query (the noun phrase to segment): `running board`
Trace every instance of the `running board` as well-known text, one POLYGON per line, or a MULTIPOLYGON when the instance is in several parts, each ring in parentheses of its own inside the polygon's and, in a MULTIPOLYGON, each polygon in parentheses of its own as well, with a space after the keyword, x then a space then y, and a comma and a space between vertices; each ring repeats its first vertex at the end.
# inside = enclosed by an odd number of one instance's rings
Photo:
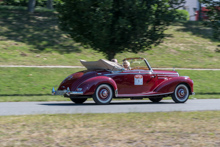
POLYGON ((173 92, 166 93, 162 93, 150 92, 151 93, 139 94, 118 94, 117 97, 147 97, 156 96, 169 95, 173 93, 173 92))

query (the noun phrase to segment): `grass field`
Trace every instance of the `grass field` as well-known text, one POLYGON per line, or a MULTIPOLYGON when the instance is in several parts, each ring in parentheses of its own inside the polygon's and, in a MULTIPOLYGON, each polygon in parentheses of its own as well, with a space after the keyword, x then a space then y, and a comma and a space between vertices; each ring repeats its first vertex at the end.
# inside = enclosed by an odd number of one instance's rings
MULTIPOLYGON (((37 8, 34 14, 28 14, 25 7, 0 6, 0 65, 7 65, 11 64, 18 65, 80 65, 79 59, 90 60, 97 60, 105 57, 89 48, 85 48, 66 36, 68 35, 58 29, 57 12, 37 8)), ((204 27, 198 22, 184 22, 180 23, 174 23, 166 32, 166 37, 163 43, 146 52, 137 54, 125 52, 116 56, 119 61, 126 57, 147 57, 152 67, 176 67, 199 68, 220 68, 220 53, 216 51, 219 42, 211 37, 212 36, 210 28, 204 27)), ((0 83, 0 101, 17 101, 42 100, 58 100, 61 98, 49 96, 51 89, 53 86, 57 87, 62 80, 68 75, 80 69, 43 69, 31 68, 27 69, 23 68, 1 68, 0 75, 1 76, 0 83)), ((219 71, 179 71, 181 74, 190 76, 195 81, 195 92, 197 93, 196 98, 220 98, 219 85, 219 71)))
MULTIPOLYGON (((104 58, 103 55, 94 51, 90 48, 84 48, 79 44, 74 42, 72 39, 68 38, 66 34, 58 29, 58 24, 55 11, 36 10, 35 14, 27 14, 25 7, 12 7, 0 6, 0 51, 0 65, 7 65, 11 64, 20 65, 80 65, 79 59, 90 60, 92 61, 104 58)), ((216 51, 220 42, 211 38, 211 28, 204 27, 198 22, 184 22, 182 23, 174 23, 166 32, 166 37, 163 43, 146 52, 137 54, 125 52, 117 55, 116 58, 120 61, 126 57, 147 57, 152 67, 177 67, 200 68, 220 68, 220 53, 216 51)))
MULTIPOLYGON (((69 75, 73 73, 84 69, 62 69, 50 68, 52 69, 44 68, 0 68, 0 76, 1 74, 0 83, 0 101, 45 101, 68 100, 60 96, 50 96, 51 94, 52 87, 57 88, 62 81, 69 75)), ((194 80, 194 90, 197 94, 195 96, 191 96, 191 98, 220 98, 220 71, 198 71, 178 70, 180 76, 190 76, 190 78, 194 80)))
MULTIPOLYGON (((123 147, 132 146, 189 146, 202 147, 211 146, 216 147, 220 146, 220 111, 205 111, 201 112, 138 113, 114 114, 77 114, 71 115, 67 114, 51 115, 9 116, 0 116, 0 147, 17 146, 29 146, 33 147, 46 146, 107 146, 118 146, 123 147)), ((85 48, 66 36, 68 35, 58 29, 58 22, 56 16, 56 12, 37 8, 34 14, 27 14, 26 7, 20 7, 0 6, 0 65, 80 65, 79 59, 94 61, 104 57, 101 53, 97 53, 90 48, 85 48)), ((149 51, 137 54, 125 52, 116 56, 119 61, 127 57, 147 57, 152 67, 176 67, 199 68, 220 68, 220 58, 219 47, 217 47, 220 43, 212 38, 210 28, 204 27, 198 22, 184 22, 182 23, 174 23, 166 32, 166 37, 163 43, 149 51)), ((52 86, 56 88, 65 77, 73 73, 83 69, 27 68, 0 68, 0 102, 15 101, 58 101, 69 100, 59 96, 51 96, 51 92, 52 86)), ((178 70, 180 76, 190 76, 194 81, 194 90, 197 94, 189 98, 220 98, 220 71, 190 71, 178 70)))
POLYGON ((192 146, 197 147, 206 146, 215 147, 220 146, 220 111, 205 111, 203 112, 195 112, 149 113, 138 113, 116 114, 79 114, 69 115, 65 114, 57 115, 43 115, 21 116, 0 116, 0 146, 29 146, 33 147, 46 146, 82 146, 80 147, 89 146, 118 146, 123 147, 132 146, 192 146))

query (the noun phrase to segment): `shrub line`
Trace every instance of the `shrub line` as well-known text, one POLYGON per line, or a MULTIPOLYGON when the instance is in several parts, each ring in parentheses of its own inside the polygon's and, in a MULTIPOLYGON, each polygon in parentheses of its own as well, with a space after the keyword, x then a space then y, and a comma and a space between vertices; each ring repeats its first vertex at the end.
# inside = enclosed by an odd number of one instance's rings
MULTIPOLYGON (((32 68, 86 68, 83 66, 46 66, 30 65, 0 65, 0 67, 20 67, 29 68, 27 67, 32 68)), ((206 70, 205 71, 207 70, 220 71, 220 69, 211 69, 195 68, 154 68, 152 69, 159 70, 204 70, 202 71, 206 70)))

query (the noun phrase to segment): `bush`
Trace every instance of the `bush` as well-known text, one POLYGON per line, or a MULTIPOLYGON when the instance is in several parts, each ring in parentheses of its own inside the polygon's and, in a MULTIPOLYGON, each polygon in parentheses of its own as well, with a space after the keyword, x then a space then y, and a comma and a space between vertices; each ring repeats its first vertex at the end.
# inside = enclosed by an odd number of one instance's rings
POLYGON ((27 4, 28 0, 3 0, 3 2, 2 0, 0 4, 2 5, 6 5, 19 6, 27 6, 27 4))
POLYGON ((184 10, 176 10, 175 15, 174 13, 175 17, 175 21, 185 21, 189 20, 189 15, 188 11, 184 10))

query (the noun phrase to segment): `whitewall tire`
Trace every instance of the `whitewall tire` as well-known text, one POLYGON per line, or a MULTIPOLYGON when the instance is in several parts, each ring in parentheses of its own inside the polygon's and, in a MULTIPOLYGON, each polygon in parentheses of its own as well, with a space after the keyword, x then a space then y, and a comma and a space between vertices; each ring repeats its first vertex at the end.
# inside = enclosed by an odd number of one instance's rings
POLYGON ((97 104, 106 105, 104 104, 109 104, 111 102, 113 95, 113 91, 111 87, 109 85, 105 84, 102 84, 98 86, 94 94, 93 95, 93 99, 96 103, 97 104))
POLYGON ((175 101, 173 102, 179 103, 183 103, 187 101, 189 97, 189 88, 184 84, 179 84, 175 89, 174 93, 172 95, 172 99, 175 101))

